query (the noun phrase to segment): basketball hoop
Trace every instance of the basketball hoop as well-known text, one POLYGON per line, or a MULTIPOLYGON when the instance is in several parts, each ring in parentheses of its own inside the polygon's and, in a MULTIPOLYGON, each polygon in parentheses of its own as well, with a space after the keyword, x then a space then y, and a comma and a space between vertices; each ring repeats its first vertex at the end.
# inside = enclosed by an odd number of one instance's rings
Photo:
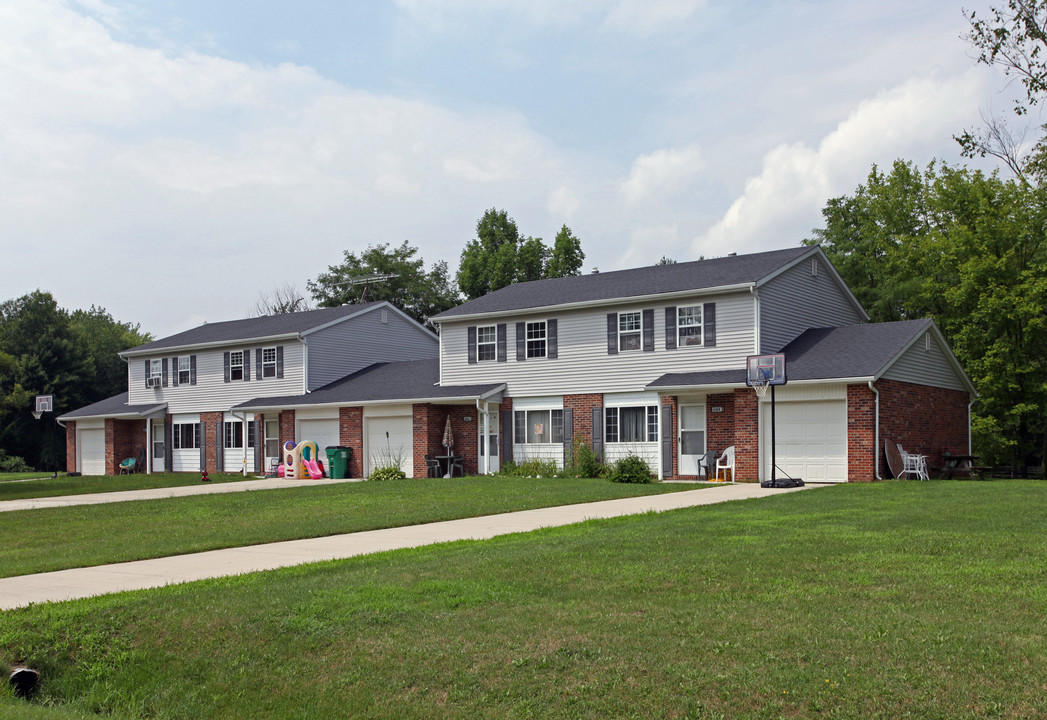
POLYGON ((757 393, 758 398, 762 398, 766 397, 770 384, 769 380, 765 378, 762 382, 758 381, 754 381, 751 387, 757 393))
POLYGON ((36 420, 39 420, 42 416, 43 412, 32 411, 32 414, 36 420))

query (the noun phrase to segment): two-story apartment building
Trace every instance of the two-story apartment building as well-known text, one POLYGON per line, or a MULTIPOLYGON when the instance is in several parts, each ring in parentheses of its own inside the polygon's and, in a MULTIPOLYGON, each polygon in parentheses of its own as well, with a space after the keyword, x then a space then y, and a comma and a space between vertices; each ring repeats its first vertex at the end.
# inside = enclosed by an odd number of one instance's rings
POLYGON ((338 418, 322 411, 302 413, 290 427, 280 428, 278 416, 233 410, 236 405, 262 395, 304 395, 376 362, 436 358, 439 342, 434 334, 387 302, 374 302, 333 308, 207 324, 120 353, 128 365, 128 392, 61 416, 67 424, 67 469, 85 474, 114 474, 121 460, 144 452, 148 471, 259 471, 279 455, 281 436, 312 439, 321 447, 339 444, 338 418))
MULTIPOLYGON (((307 379, 288 385, 264 381, 273 343, 220 342, 209 360, 216 404, 184 406, 147 393, 148 376, 162 384, 176 361, 183 372, 184 341, 165 340, 128 352, 131 392, 127 408, 144 417, 165 416, 164 430, 200 421, 218 444, 219 422, 224 433, 248 432, 235 422, 265 421, 254 437, 319 441, 354 448, 350 474, 360 476, 395 456, 409 476, 426 476, 425 456, 449 454, 443 442, 449 424, 468 473, 496 471, 502 461, 543 458, 564 464, 576 443, 586 443, 609 462, 631 454, 641 455, 661 477, 695 478, 704 452, 736 447, 736 478, 754 480, 770 477, 770 403, 745 385, 747 355, 782 352, 786 355, 788 383, 776 389, 776 455, 780 472, 817 482, 867 481, 884 475, 883 441, 898 442, 940 464, 943 448, 969 452, 969 406, 975 390, 934 323, 928 320, 870 324, 867 315, 819 247, 799 248, 515 284, 434 316, 440 330, 438 353, 413 358, 386 356, 307 379), (240 357, 230 356, 243 343, 254 364, 253 380, 237 379, 240 357)), ((187 469, 193 462, 172 453, 199 451, 196 463, 213 464, 205 448, 180 448, 192 428, 166 438, 164 468, 187 469)), ((385 345, 361 334, 355 344, 385 345)), ((243 461, 239 446, 222 446, 243 461)))

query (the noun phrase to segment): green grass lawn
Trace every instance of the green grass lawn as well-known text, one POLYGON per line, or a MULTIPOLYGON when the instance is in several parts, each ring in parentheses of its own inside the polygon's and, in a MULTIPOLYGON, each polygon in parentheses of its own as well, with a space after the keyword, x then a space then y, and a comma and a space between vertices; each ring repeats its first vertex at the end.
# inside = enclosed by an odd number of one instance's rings
MULTIPOLYGON (((167 487, 201 484, 199 473, 136 474, 109 476, 84 476, 70 477, 63 475, 52 478, 50 473, 0 474, 0 501, 34 498, 167 487), (29 479, 36 478, 29 482, 1 482, 5 480, 29 479)), ((212 483, 236 482, 246 480, 256 480, 258 476, 250 475, 245 478, 241 474, 217 473, 210 476, 212 483)))
POLYGON ((211 549, 377 529, 541 507, 693 489, 700 486, 685 484, 621 484, 592 479, 546 479, 476 477, 353 483, 142 501, 0 512, 0 577, 203 551, 211 549), (71 542, 56 542, 55 538, 72 538, 71 542))
POLYGON ((45 683, 34 706, 0 694, 0 716, 57 719, 104 715, 116 718, 812 718, 1041 718, 1047 711, 1047 482, 995 481, 978 483, 889 482, 837 487, 758 500, 601 521, 478 542, 464 542, 62 604, 37 606, 0 614, 0 663, 26 662, 42 671, 45 683))
POLYGON ((51 478, 53 473, 42 471, 30 471, 28 472, 6 472, 0 473, 0 484, 7 482, 47 478, 51 478))

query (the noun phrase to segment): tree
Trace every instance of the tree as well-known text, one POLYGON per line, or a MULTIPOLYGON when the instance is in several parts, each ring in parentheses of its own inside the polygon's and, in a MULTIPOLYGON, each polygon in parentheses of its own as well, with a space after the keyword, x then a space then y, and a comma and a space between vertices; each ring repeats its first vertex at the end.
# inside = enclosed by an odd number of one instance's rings
POLYGON ((311 309, 308 301, 295 285, 288 281, 282 285, 261 292, 254 308, 254 315, 258 317, 299 312, 311 309))
MULTIPOLYGON (((1026 116, 1031 109, 1039 103, 1047 90, 1047 0, 1008 0, 1004 7, 990 7, 987 17, 979 17, 975 11, 963 11, 971 26, 966 39, 979 53, 977 62, 1002 68, 1007 76, 1019 79, 1025 90, 1025 96, 1016 100, 1012 111, 1019 117, 1026 116)), ((983 117, 985 128, 966 132, 956 137, 966 157, 993 156, 1003 161, 1022 182, 1028 184, 1031 176, 1041 180, 1047 177, 1047 145, 1043 136, 1028 153, 1023 151, 1024 131, 1011 131, 1003 117, 983 117)))
POLYGON ((118 355, 121 351, 153 341, 152 335, 141 332, 139 324, 117 322, 105 309, 93 306, 88 310, 75 310, 70 317, 70 325, 80 344, 85 349, 92 368, 90 375, 82 379, 84 399, 86 403, 96 402, 127 390, 127 365, 118 355))
POLYGON ((405 241, 395 249, 388 244, 372 245, 358 255, 350 250, 344 251, 345 259, 341 264, 329 267, 327 273, 320 274, 315 281, 308 281, 307 286, 319 307, 334 307, 342 304, 361 301, 365 290, 367 301, 386 300, 419 322, 426 325, 430 317, 458 305, 459 297, 450 279, 446 261, 437 262, 426 272, 423 258, 417 257, 418 249, 405 241), (352 279, 375 274, 394 274, 393 278, 383 281, 357 284, 352 279))
POLYGON ((929 316, 936 320, 979 392, 971 417, 975 443, 983 455, 1022 466, 1042 462, 1047 452, 1047 297, 1047 191, 964 168, 931 165, 923 174, 910 164, 897 161, 888 176, 873 168, 865 185, 860 185, 854 195, 831 199, 823 211, 826 223, 808 243, 821 245, 875 322, 929 316))
POLYGON ((579 275, 586 255, 582 250, 580 240, 575 236, 565 223, 556 236, 546 269, 546 277, 553 278, 575 276, 579 275))

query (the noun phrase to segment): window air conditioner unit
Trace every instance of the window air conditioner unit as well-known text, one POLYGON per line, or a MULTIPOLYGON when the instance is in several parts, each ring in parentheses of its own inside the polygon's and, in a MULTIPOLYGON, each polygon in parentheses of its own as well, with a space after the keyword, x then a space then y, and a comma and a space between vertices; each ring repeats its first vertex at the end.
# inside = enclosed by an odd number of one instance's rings
POLYGON ((146 386, 148 387, 157 388, 161 387, 162 379, 161 377, 151 377, 146 379, 146 386))

